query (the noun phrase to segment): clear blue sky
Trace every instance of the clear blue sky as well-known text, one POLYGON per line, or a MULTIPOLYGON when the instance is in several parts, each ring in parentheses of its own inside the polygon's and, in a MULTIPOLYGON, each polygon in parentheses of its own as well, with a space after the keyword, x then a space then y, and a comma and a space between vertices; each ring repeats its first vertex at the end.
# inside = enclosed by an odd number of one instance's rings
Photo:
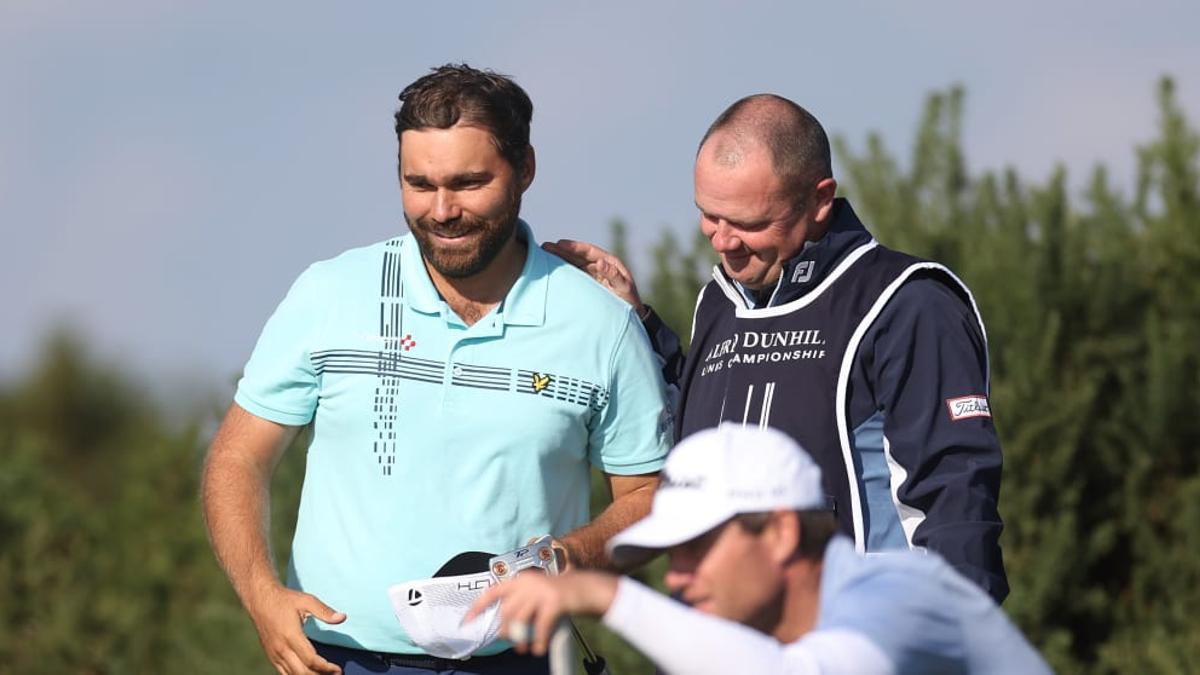
POLYGON ((0 5, 0 319, 0 377, 27 368, 49 324, 65 320, 85 333, 96 350, 164 383, 184 374, 223 387, 239 371, 263 322, 296 275, 310 262, 402 231, 391 116, 399 89, 434 65, 458 60, 512 74, 535 101, 533 135, 539 170, 522 212, 541 240, 567 236, 604 241, 614 215, 628 219, 636 246, 648 245, 664 225, 688 231, 695 226, 690 181, 694 146, 711 119, 727 104, 748 92, 775 91, 808 106, 830 130, 859 145, 869 130, 879 130, 895 152, 906 153, 926 93, 958 82, 967 86, 966 152, 973 169, 1015 166, 1028 178, 1041 181, 1061 161, 1080 179, 1094 163, 1103 162, 1128 186, 1135 144, 1155 135, 1154 83, 1161 74, 1173 74, 1193 124, 1200 123, 1200 6, 1193 2, 822 3, 778 2, 250 2, 162 0, 3 0, 0 5))

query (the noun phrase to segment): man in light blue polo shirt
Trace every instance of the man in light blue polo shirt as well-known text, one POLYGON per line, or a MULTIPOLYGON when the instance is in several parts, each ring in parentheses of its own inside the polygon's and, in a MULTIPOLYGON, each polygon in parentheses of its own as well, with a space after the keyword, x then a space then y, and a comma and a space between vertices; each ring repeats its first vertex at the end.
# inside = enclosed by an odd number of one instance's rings
POLYGON ((633 311, 586 275, 539 248, 528 225, 518 219, 521 196, 534 177, 534 155, 527 136, 532 107, 524 92, 508 78, 463 66, 444 66, 406 87, 396 119, 403 201, 410 234, 316 263, 302 273, 264 328, 205 465, 204 508, 215 552, 258 630, 268 657, 279 672, 412 672, 517 673, 545 671, 545 662, 512 653, 505 642, 486 646, 465 663, 430 656, 400 628, 388 600, 389 585, 432 576, 447 560, 464 551, 506 552, 541 534, 552 534, 567 569, 601 565, 605 539, 646 513, 670 439, 671 422, 655 357, 633 311), (265 543, 266 498, 272 469, 296 428, 312 422, 313 433, 286 587, 276 578, 265 543), (588 524, 589 466, 605 472, 614 503, 588 524))

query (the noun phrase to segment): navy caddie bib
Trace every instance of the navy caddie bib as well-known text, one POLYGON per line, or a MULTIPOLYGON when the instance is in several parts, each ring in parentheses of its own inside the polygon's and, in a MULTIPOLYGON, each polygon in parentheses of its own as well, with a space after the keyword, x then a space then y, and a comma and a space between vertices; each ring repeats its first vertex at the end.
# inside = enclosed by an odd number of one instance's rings
POLYGON ((692 340, 681 381, 682 397, 676 419, 678 441, 698 431, 727 422, 780 429, 799 442, 821 468, 828 503, 834 508, 843 531, 855 537, 860 553, 863 549, 862 466, 852 447, 847 409, 850 370, 861 339, 898 288, 916 274, 936 276, 962 295, 970 297, 966 287, 945 267, 885 248, 871 239, 848 253, 815 288, 800 297, 778 305, 753 310, 718 265, 714 270, 714 280, 703 289, 695 311, 692 340))

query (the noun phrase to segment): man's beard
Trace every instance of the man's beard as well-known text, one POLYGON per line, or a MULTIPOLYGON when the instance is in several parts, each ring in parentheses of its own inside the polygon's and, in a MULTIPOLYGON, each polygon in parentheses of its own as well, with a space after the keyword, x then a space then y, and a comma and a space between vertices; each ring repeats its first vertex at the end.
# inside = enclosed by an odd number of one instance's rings
POLYGON ((439 224, 427 218, 414 220, 405 213, 405 218, 425 261, 444 277, 455 279, 469 278, 485 270, 496 258, 513 235, 519 214, 521 199, 519 194, 510 199, 507 209, 493 219, 463 216, 451 222, 439 224), (437 241, 434 234, 451 237, 469 233, 479 233, 477 239, 462 246, 447 246, 437 241))

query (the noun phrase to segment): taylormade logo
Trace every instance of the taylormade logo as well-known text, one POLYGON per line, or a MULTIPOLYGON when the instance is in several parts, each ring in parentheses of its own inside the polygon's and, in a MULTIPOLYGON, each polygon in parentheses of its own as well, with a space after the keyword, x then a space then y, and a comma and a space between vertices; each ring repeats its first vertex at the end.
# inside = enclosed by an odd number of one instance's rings
POLYGON ((408 596, 408 606, 416 606, 422 603, 423 599, 423 595, 419 590, 413 589, 409 589, 407 594, 408 596))

